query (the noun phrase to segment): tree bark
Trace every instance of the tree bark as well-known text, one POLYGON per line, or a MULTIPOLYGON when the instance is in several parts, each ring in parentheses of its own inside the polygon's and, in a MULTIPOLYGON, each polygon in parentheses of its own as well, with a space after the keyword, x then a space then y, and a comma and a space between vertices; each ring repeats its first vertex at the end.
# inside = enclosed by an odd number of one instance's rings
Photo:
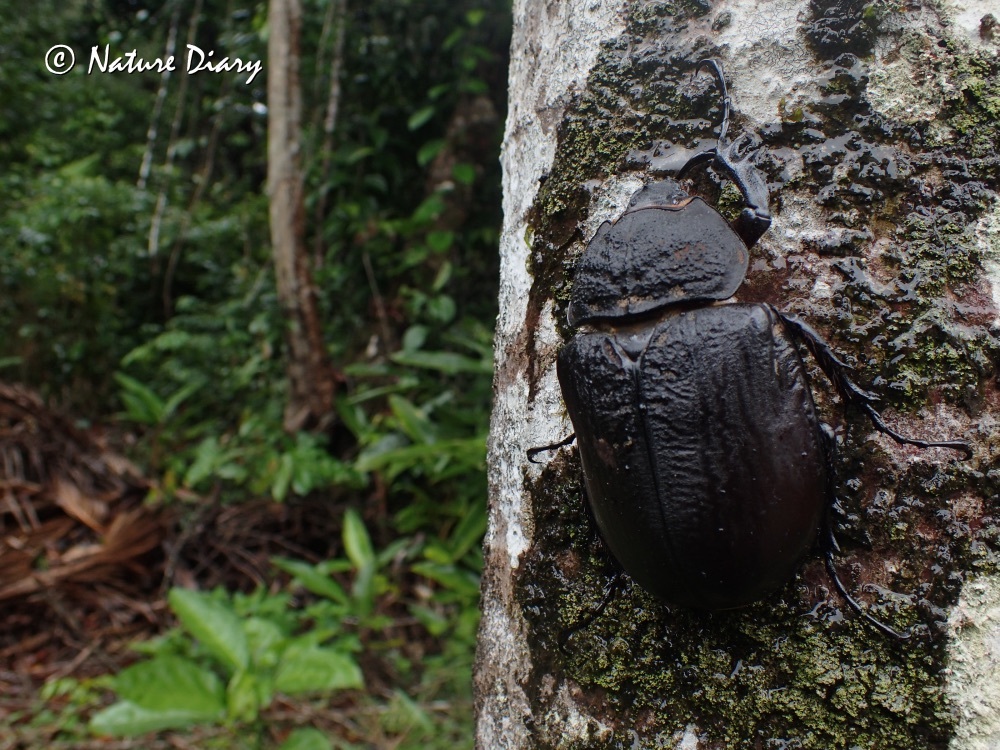
MULTIPOLYGON (((996 516, 1000 506, 1000 395, 996 381, 1000 319, 1000 127, 998 50, 983 4, 896 7, 824 0, 696 3, 647 0, 533 2, 515 0, 508 123, 504 147, 504 210, 494 412, 490 444, 490 513, 475 682, 478 748, 878 748, 1000 748, 1000 654, 988 644, 1000 637, 1000 560, 996 516), (811 322, 854 367, 858 383, 879 393, 884 419, 901 432, 928 439, 961 438, 973 444, 973 458, 897 445, 839 400, 807 356, 813 391, 823 418, 837 429, 836 484, 840 575, 867 609, 914 635, 903 644, 871 629, 837 598, 818 554, 811 555, 784 589, 745 609, 707 614, 664 605, 629 583, 594 622, 573 631, 599 603, 613 567, 585 509, 576 448, 548 452, 541 468, 527 463, 526 449, 553 443, 571 432, 553 369, 557 351, 572 331, 564 322, 574 262, 602 222, 619 217, 636 188, 669 174, 671 152, 717 137, 721 98, 709 75, 692 78, 699 59, 720 59, 732 97, 731 138, 752 132, 761 142, 756 158, 770 185, 773 225, 751 252, 750 271, 737 300, 769 303, 811 322)), ((696 174, 692 190, 726 210, 735 192, 696 174)))
POLYGON ((268 182, 272 248, 275 263, 277 290, 287 326, 289 398, 285 413, 285 429, 291 432, 306 427, 322 427, 333 415, 336 375, 325 350, 316 295, 305 240, 304 179, 300 163, 301 97, 299 73, 299 47, 301 12, 300 0, 272 0, 269 7, 268 76, 268 182))

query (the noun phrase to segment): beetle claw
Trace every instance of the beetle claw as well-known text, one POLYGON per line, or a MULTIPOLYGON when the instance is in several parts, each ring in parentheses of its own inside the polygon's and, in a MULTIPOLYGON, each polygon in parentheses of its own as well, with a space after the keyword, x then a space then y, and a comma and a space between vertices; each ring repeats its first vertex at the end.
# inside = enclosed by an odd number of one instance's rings
POLYGON ((720 143, 725 140, 729 122, 729 116, 731 99, 728 94, 724 74, 722 70, 721 65, 716 59, 711 58, 707 58, 698 62, 695 70, 692 76, 692 80, 706 67, 711 69, 714 74, 718 86, 722 95, 723 105, 723 118, 719 130, 718 140, 720 143))
POLYGON ((966 459, 970 459, 974 456, 971 444, 963 440, 929 441, 905 436, 891 428, 882 420, 881 415, 866 401, 862 403, 862 407, 867 413, 870 419, 877 430, 887 435, 900 444, 908 444, 925 449, 934 447, 939 448, 945 448, 963 452, 966 459))

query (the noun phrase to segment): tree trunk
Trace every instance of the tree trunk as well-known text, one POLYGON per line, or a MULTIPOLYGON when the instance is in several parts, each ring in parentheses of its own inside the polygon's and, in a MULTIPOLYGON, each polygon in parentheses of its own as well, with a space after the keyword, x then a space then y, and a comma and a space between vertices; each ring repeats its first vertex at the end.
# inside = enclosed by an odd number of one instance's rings
POLYGON ((284 420, 286 430, 293 431, 309 426, 322 427, 333 413, 336 376, 325 350, 317 302, 305 240, 304 180, 300 162, 301 97, 299 74, 299 47, 301 12, 300 0, 272 0, 269 9, 268 70, 268 182, 272 246, 275 262, 277 290, 287 326, 289 397, 284 420))
MULTIPOLYGON (((515 0, 504 184, 500 314, 496 342, 496 398, 489 457, 491 505, 476 674, 477 748, 773 748, 1000 748, 1000 653, 989 645, 1000 637, 1000 553, 996 515, 1000 508, 1000 397, 996 380, 1000 318, 1000 157, 1000 62, 986 8, 883 4, 828 0, 718 3, 646 0, 535 2, 515 0), (751 252, 749 274, 735 297, 741 302, 768 302, 813 324, 855 369, 854 379, 880 396, 883 418, 900 432, 928 439, 965 438, 975 453, 965 461, 952 451, 901 446, 874 430, 864 414, 843 404, 804 351, 818 409, 839 435, 835 472, 840 576, 868 611, 913 636, 901 643, 871 628, 838 598, 817 552, 807 557, 784 589, 745 609, 708 613, 662 604, 630 582, 594 621, 576 629, 598 605, 614 568, 586 510, 576 447, 541 454, 542 467, 528 463, 526 449, 554 443, 571 432, 554 372, 555 354, 573 331, 564 321, 574 262, 602 222, 618 218, 637 187, 669 175, 672 154, 718 136, 720 97, 711 75, 691 76, 704 57, 722 62, 732 100, 730 138, 753 132, 761 141, 756 163, 769 180, 773 225, 751 252)), ((730 215, 736 193, 697 167, 691 189, 730 215)))

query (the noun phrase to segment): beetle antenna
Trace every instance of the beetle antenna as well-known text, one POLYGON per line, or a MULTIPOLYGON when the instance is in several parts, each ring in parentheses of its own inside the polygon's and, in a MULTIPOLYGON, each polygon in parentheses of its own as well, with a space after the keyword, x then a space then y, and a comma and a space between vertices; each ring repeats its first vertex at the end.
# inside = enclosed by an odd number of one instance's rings
POLYGON ((717 140, 720 146, 725 141, 729 123, 730 107, 730 101, 723 72, 720 64, 716 59, 710 58, 699 61, 695 70, 692 76, 692 80, 700 73, 702 69, 708 67, 713 71, 722 96, 723 111, 723 115, 719 130, 719 134, 717 140))

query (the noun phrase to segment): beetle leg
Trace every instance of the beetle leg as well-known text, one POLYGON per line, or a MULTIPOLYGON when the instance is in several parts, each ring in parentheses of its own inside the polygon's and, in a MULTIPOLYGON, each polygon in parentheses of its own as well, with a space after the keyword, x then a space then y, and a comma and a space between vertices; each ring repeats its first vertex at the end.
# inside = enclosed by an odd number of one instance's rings
POLYGON ((875 395, 862 389, 851 380, 848 373, 852 368, 837 357, 827 342, 809 325, 795 316, 775 311, 784 323, 801 339, 843 399, 858 406, 865 411, 876 430, 885 434, 901 444, 909 444, 922 448, 941 447, 964 452, 967 459, 973 456, 971 444, 961 440, 931 441, 908 437, 887 426, 873 405, 879 398, 875 395))
POLYGON ((692 76, 692 80, 700 73, 703 68, 711 68, 714 74, 722 95, 723 111, 723 118, 720 125, 718 138, 720 142, 724 140, 728 129, 731 100, 728 93, 724 75, 721 65, 715 58, 707 58, 698 62, 697 66, 692 76))
MULTIPOLYGON (((861 605, 848 591, 840 579, 835 566, 834 555, 842 552, 833 527, 833 517, 839 505, 838 499, 831 489, 829 505, 825 511, 820 546, 824 556, 826 569, 837 591, 846 603, 867 622, 881 632, 901 640, 906 640, 910 633, 901 633, 888 626, 864 610, 861 605)), ((836 453, 836 439, 832 428, 827 423, 821 423, 820 428, 829 478, 833 479, 836 453)))
POLYGON ((879 620, 866 611, 862 606, 848 591, 838 576, 834 561, 834 554, 839 551, 839 546, 836 541, 828 515, 824 527, 824 536, 822 540, 826 569, 837 591, 847 604, 860 616, 867 622, 882 633, 901 640, 907 640, 910 635, 909 631, 902 633, 892 628, 879 620))
POLYGON ((549 445, 531 448, 526 451, 528 459, 531 463, 541 464, 535 458, 538 454, 563 447, 572 443, 576 438, 575 433, 571 433, 568 437, 558 442, 549 445))
POLYGON ((565 654, 569 653, 567 647, 569 638, 574 634, 586 628, 602 615, 604 611, 620 591, 624 582, 624 573, 620 568, 616 568, 605 587, 601 600, 598 605, 579 622, 563 631, 559 637, 558 644, 560 651, 565 654))

